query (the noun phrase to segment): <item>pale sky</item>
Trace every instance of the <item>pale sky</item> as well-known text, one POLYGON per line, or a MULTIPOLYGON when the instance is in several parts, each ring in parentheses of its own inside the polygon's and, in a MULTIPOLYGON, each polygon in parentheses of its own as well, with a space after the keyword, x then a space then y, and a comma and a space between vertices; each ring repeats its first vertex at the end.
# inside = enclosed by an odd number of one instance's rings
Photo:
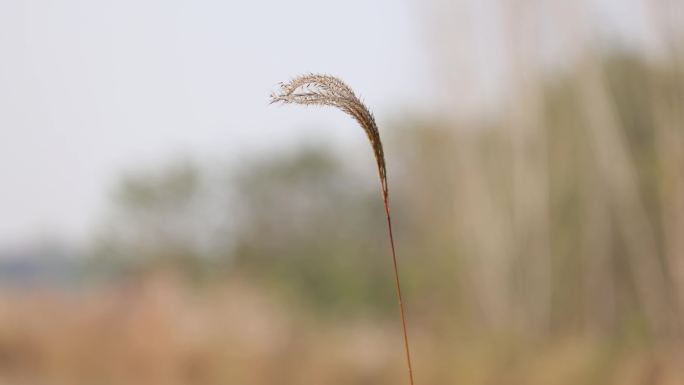
POLYGON ((303 111, 268 106, 268 95, 278 82, 304 72, 323 72, 338 75, 352 85, 375 110, 379 120, 388 118, 400 105, 425 106, 430 93, 416 18, 405 0, 349 0, 335 4, 312 0, 258 1, 195 0, 191 1, 133 0, 103 1, 81 0, 0 0, 0 245, 27 242, 39 236, 80 240, 86 238, 92 225, 100 219, 107 204, 107 194, 123 171, 139 168, 149 168, 179 156, 236 160, 240 155, 295 141, 303 135, 319 135, 313 128, 323 125, 332 129, 320 135, 333 135, 336 140, 364 139, 362 132, 340 129, 349 125, 344 115, 320 111, 303 111))
MULTIPOLYGON (((429 8, 410 0, 347 0, 336 4, 319 0, 255 1, 203 0, 183 1, 163 0, 0 0, 0 246, 22 244, 43 237, 83 241, 106 210, 109 192, 124 171, 151 168, 179 157, 239 162, 241 158, 293 144, 305 136, 329 137, 340 143, 366 140, 341 113, 268 106, 268 96, 278 83, 303 72, 324 72, 344 78, 374 110, 380 126, 407 111, 429 111, 439 96, 440 75, 429 40, 442 33, 460 33, 455 41, 472 45, 461 47, 472 68, 463 69, 464 91, 481 99, 492 99, 505 79, 500 26, 500 0, 433 0, 429 8)), ((592 0, 596 5, 586 18, 597 18, 599 25, 627 31, 638 38, 651 39, 652 30, 643 0, 592 0)))

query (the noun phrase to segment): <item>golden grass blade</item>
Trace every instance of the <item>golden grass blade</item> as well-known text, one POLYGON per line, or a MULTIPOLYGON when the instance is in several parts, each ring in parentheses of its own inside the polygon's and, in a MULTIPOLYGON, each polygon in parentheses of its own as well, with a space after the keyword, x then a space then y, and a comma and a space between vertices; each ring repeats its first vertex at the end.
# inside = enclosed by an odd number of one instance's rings
POLYGON ((387 222, 394 271, 396 290, 400 313, 405 351, 410 385, 414 385, 407 330, 395 249, 394 243, 389 205, 389 196, 385 162, 383 148, 378 129, 373 115, 354 93, 351 88, 338 78, 329 75, 313 74, 298 76, 287 83, 282 83, 279 90, 271 95, 271 103, 276 103, 310 105, 323 105, 336 107, 353 117, 365 131, 373 149, 378 170, 387 222))

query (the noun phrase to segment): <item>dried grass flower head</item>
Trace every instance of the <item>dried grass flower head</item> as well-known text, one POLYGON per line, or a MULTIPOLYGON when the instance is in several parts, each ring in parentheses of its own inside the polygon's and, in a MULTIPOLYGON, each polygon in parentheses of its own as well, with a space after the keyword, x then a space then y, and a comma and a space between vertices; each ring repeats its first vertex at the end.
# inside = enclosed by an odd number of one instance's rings
POLYGON ((281 83, 279 90, 271 94, 271 103, 277 103, 309 105, 322 105, 336 107, 354 118, 365 131, 373 149, 377 164, 383 194, 386 198, 388 192, 386 170, 383 148, 374 116, 355 94, 351 88, 342 81, 334 76, 319 74, 308 74, 297 77, 286 83, 281 83))

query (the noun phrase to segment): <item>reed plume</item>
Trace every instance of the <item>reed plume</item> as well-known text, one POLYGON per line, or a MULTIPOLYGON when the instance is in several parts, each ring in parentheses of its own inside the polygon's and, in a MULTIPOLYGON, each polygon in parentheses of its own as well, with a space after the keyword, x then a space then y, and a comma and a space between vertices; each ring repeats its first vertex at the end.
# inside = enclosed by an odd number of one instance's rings
POLYGON ((333 106, 353 117, 365 131, 373 150, 377 165, 386 217, 394 271, 395 283, 402 327, 404 345, 410 385, 414 384, 405 316, 392 229, 386 168, 383 148, 376 122, 373 115, 354 93, 351 88, 338 78, 332 76, 319 74, 306 74, 295 78, 288 82, 280 84, 280 89, 271 95, 271 103, 333 106))

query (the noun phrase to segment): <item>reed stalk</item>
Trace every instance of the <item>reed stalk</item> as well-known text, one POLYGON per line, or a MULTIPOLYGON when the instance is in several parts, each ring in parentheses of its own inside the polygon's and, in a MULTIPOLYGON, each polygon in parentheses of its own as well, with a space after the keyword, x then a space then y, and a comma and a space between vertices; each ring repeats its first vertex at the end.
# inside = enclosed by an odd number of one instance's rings
POLYGON ((354 93, 352 89, 339 79, 333 76, 317 74, 306 74, 295 78, 286 83, 281 83, 279 90, 271 95, 271 104, 275 103, 309 105, 322 105, 336 107, 354 118, 366 133, 374 152, 381 186, 382 197, 385 210, 394 273, 396 293, 399 307, 406 360, 410 385, 414 385, 413 375, 406 322, 392 229, 391 214, 389 203, 389 196, 386 167, 383 148, 376 122, 373 115, 354 93))

